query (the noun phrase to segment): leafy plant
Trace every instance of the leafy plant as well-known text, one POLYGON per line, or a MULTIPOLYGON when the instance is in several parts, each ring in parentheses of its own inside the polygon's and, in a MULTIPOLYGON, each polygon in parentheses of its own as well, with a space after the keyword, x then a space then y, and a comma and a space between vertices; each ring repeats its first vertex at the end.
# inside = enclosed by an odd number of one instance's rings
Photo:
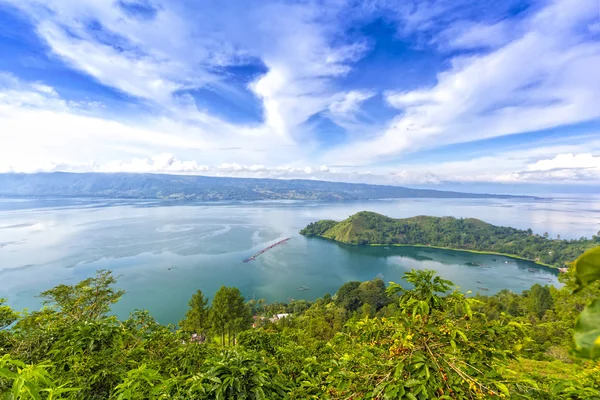
MULTIPOLYGON (((578 318, 576 325, 574 338, 577 352, 581 357, 592 359, 600 358, 600 299, 595 299, 583 310, 578 318)), ((574 293, 576 293, 600 279, 600 246, 588 251, 578 258, 574 263, 576 282, 578 286, 574 293)))

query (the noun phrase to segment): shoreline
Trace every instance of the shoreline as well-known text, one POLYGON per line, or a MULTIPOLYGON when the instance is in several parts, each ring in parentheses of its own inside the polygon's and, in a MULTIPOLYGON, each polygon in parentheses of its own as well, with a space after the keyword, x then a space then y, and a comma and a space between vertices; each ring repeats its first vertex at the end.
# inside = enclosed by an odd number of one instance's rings
POLYGON ((319 235, 313 235, 317 237, 335 242, 358 247, 362 246, 379 247, 412 247, 431 248, 455 251, 472 253, 477 254, 497 255, 520 260, 531 262, 538 265, 554 269, 560 271, 560 267, 540 262, 516 255, 509 254, 489 251, 462 249, 447 247, 427 245, 415 244, 371 244, 361 245, 349 243, 344 242, 329 238, 319 235))

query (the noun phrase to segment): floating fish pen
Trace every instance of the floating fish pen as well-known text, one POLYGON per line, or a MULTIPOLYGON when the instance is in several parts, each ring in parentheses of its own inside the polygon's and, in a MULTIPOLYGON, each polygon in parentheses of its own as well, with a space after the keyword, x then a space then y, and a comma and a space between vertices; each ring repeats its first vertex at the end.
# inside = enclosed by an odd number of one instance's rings
POLYGON ((302 286, 298 287, 298 290, 301 291, 305 291, 310 289, 309 287, 305 286, 302 286))
POLYGON ((478 289, 485 291, 489 291, 491 289, 484 287, 478 287, 478 289))
POLYGON ((250 257, 246 259, 243 260, 244 263, 246 263, 254 260, 259 256, 269 250, 277 246, 286 243, 289 239, 290 241, 291 237, 287 237, 289 238, 284 239, 273 244, 261 250, 250 257))

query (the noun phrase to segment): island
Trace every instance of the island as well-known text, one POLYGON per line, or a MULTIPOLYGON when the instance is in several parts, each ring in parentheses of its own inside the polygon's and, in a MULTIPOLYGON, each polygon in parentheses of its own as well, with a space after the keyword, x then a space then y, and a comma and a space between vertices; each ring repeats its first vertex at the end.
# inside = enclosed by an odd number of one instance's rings
POLYGON ((372 212, 364 211, 355 214, 340 222, 332 220, 323 220, 311 223, 299 232, 303 235, 320 237, 352 245, 391 246, 422 246, 455 250, 502 255, 532 261, 542 265, 560 268, 573 261, 586 250, 600 245, 600 232, 591 239, 583 238, 571 240, 550 239, 547 234, 541 235, 533 233, 531 229, 525 230, 493 225, 474 218, 466 218, 419 216, 402 219, 396 219, 372 212))

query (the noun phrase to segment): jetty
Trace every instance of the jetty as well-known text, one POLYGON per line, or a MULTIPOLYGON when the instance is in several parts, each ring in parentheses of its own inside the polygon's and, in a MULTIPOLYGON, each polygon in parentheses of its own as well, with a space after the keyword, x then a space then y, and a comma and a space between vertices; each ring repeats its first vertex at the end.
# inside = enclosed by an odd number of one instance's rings
POLYGON ((290 241, 291 237, 288 237, 273 244, 261 250, 248 258, 244 259, 242 262, 247 263, 254 260, 259 256, 269 250, 277 246, 286 243, 289 239, 290 241))

